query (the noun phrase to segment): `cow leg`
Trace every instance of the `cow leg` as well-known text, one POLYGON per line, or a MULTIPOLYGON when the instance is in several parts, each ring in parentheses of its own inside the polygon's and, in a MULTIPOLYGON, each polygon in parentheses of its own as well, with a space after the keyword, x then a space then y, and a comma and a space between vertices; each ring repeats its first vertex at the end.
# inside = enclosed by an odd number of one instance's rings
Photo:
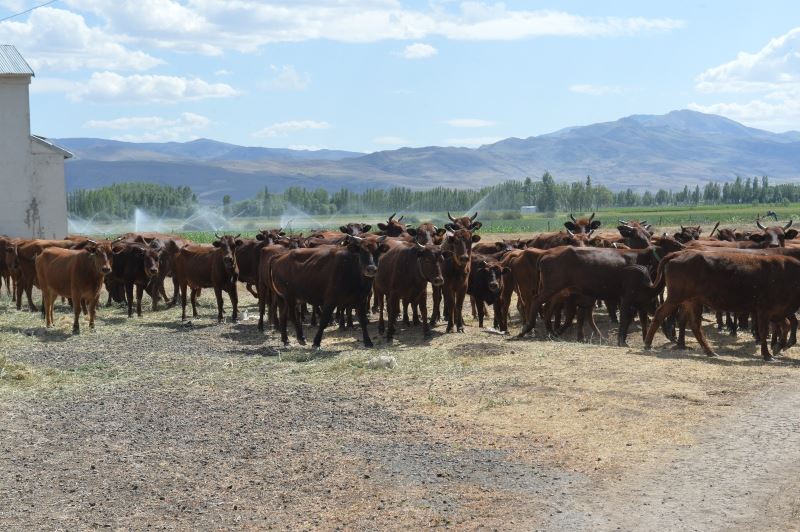
MULTIPOLYGON (((137 315, 138 317, 142 317, 142 301, 144 289, 144 286, 140 285, 136 285, 136 293, 137 315)), ((130 316, 130 310, 129 312, 129 318, 130 316)))
POLYGON ((81 312, 81 306, 80 304, 81 298, 78 294, 73 294, 73 312, 74 316, 73 325, 73 334, 76 335, 80 334, 80 327, 79 323, 81 312))
POLYGON ((613 325, 618 323, 617 312, 617 308, 618 304, 617 301, 611 300, 606 300, 605 303, 608 313, 610 321, 613 325))
POLYGON ((157 277, 152 279, 149 284, 150 284, 151 289, 152 308, 153 312, 158 310, 158 305, 160 294, 160 290, 161 282, 157 277))
POLYGON ((263 286, 261 282, 257 285, 258 291, 258 300, 259 318, 258 327, 259 331, 264 331, 264 317, 266 309, 266 295, 268 292, 268 288, 263 286))
POLYGON ((427 295, 427 291, 423 290, 417 300, 415 304, 415 308, 419 308, 420 315, 421 315, 423 331, 423 337, 428 340, 432 335, 428 322, 427 295))
POLYGON ((294 320, 296 339, 300 345, 306 345, 306 340, 304 336, 303 327, 303 322, 299 311, 298 311, 296 302, 293 301, 292 307, 293 311, 293 322, 294 320))
POLYGON ((696 305, 689 306, 689 323, 693 333, 707 356, 712 357, 717 355, 711 348, 705 336, 701 326, 702 316, 702 306, 696 305))
POLYGON ((455 309, 455 313, 457 332, 464 333, 463 306, 464 300, 466 296, 466 287, 461 288, 456 294, 455 301, 456 308, 455 309))
POLYGON ((724 327, 723 318, 723 312, 719 311, 716 312, 716 316, 717 330, 721 331, 724 327))
POLYGON ((224 319, 223 314, 224 314, 223 309, 224 304, 222 296, 222 291, 221 287, 214 286, 214 292, 216 300, 218 312, 218 323, 222 323, 224 319))
POLYGON ((197 306, 197 299, 198 293, 200 290, 195 288, 191 288, 191 290, 190 297, 192 306, 193 318, 197 318, 198 317, 197 306))
POLYGON ((367 314, 369 306, 368 300, 365 300, 356 307, 357 316, 362 332, 362 337, 365 348, 369 348, 373 347, 373 343, 369 335, 368 328, 368 323, 369 323, 367 314))
POLYGON ((15 286, 15 295, 16 307, 18 311, 21 310, 23 287, 21 282, 17 282, 15 286))
POLYGON ((181 318, 184 322, 186 318, 187 294, 187 284, 180 284, 180 293, 182 309, 182 316, 181 318))
POLYGON ((420 320, 419 313, 420 309, 418 304, 412 302, 412 325, 416 326, 420 325, 420 320))
POLYGON ((647 334, 645 338, 644 347, 646 349, 650 349, 652 345, 652 342, 656 332, 667 317, 677 310, 678 306, 675 302, 670 300, 669 295, 665 302, 659 306, 655 313, 654 317, 647 330, 647 334))
POLYGON ((440 304, 442 297, 442 288, 433 286, 432 289, 432 295, 433 307, 430 320, 430 326, 434 327, 437 322, 441 319, 440 308, 440 304))
POLYGON ((618 347, 628 347, 627 340, 626 342, 627 336, 628 328, 632 319, 632 310, 630 301, 626 299, 622 299, 619 306, 620 318, 619 316, 618 339, 618 347))
POLYGON ((403 325, 406 327, 410 327, 411 325, 408 312, 410 302, 407 300, 403 300, 402 305, 403 303, 403 325))
POLYGON ((477 318, 478 318, 478 313, 476 305, 476 300, 471 294, 469 298, 470 299, 471 309, 471 313, 473 320, 477 318))
POLYGON ((280 323, 281 339, 284 346, 288 346, 289 344, 288 338, 287 323, 289 313, 291 312, 293 316, 296 311, 296 306, 294 301, 289 301, 288 297, 283 299, 283 310, 280 315, 280 323))
POLYGON ((522 329, 515 338, 522 338, 535 328, 536 316, 540 305, 554 294, 546 289, 538 293, 528 304, 527 315, 522 329))
POLYGON ((769 336, 769 321, 767 311, 756 312, 756 317, 755 321, 757 326, 762 356, 765 361, 769 361, 773 359, 767 344, 769 336))
POLYGON ((232 317, 231 319, 234 323, 238 321, 238 288, 236 283, 232 283, 228 290, 229 300, 230 298, 232 309, 232 317))
POLYGON ((324 304, 321 309, 321 311, 318 330, 313 341, 312 347, 316 349, 320 348, 322 336, 325 328, 331 321, 335 306, 332 304, 324 304))
POLYGON ((797 335, 798 321, 795 314, 791 313, 789 316, 790 330, 789 338, 786 347, 787 350, 797 343, 797 335))
POLYGON ((473 296, 470 296, 471 303, 474 310, 476 311, 478 320, 479 328, 483 329, 484 316, 484 312, 485 308, 482 301, 477 301, 477 305, 473 296))
POLYGON ((387 343, 392 343, 395 334, 397 318, 399 313, 399 306, 400 302, 398 297, 391 293, 386 296, 387 302, 387 318, 388 324, 386 338, 387 343))
POLYGON ((50 313, 50 296, 48 291, 44 287, 42 290, 42 304, 44 312, 45 325, 48 328, 52 326, 52 321, 50 313))
POLYGON ((33 284, 29 282, 25 288, 25 289, 29 307, 32 312, 37 312, 37 308, 33 302, 32 297, 32 292, 33 284))
POLYGON ((354 327, 353 318, 353 311, 354 311, 353 307, 347 307, 347 327, 351 329, 355 328, 354 327))
POLYGON ((259 296, 253 287, 254 285, 251 283, 246 283, 246 287, 247 291, 251 293, 253 296, 257 298, 259 296))
MULTIPOLYGON (((383 334, 385 332, 384 311, 384 295, 377 292, 375 294, 374 305, 378 305, 377 311, 379 314, 379 322, 378 326, 379 334, 383 334)), ((373 313, 377 312, 373 305, 373 313)))
POLYGON ((88 303, 89 317, 89 326, 92 331, 95 327, 95 322, 96 310, 98 299, 97 297, 93 297, 88 303))

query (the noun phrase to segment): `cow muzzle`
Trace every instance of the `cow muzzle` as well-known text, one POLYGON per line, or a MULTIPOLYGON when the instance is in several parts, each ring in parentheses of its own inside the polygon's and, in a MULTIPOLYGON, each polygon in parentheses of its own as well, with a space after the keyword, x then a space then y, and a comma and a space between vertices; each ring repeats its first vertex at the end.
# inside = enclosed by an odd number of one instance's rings
POLYGON ((375 276, 377 272, 377 267, 373 265, 368 265, 365 269, 365 276, 370 278, 375 276))
POLYGON ((440 276, 438 276, 431 281, 431 284, 436 287, 442 286, 444 283, 444 279, 440 276))
POLYGON ((495 293, 499 291, 499 284, 495 282, 493 282, 488 284, 488 287, 491 292, 495 293))
POLYGON ((101 268, 101 271, 104 276, 105 275, 109 274, 111 272, 111 268, 109 266, 105 265, 101 268))

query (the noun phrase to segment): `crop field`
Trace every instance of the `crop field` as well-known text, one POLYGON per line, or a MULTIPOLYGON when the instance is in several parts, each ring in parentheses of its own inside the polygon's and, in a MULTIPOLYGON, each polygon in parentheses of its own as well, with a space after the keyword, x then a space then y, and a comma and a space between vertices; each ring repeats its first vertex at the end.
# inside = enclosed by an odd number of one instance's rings
MULTIPOLYGON (((720 356, 707 359, 689 334, 689 350, 676 352, 660 333, 652 351, 643 351, 639 326, 632 326, 629 349, 614 346, 615 327, 597 310, 602 337, 578 344, 573 329, 560 339, 544 339, 541 324, 533 338, 517 341, 477 325, 465 308, 465 334, 446 334, 440 324, 426 341, 419 327, 400 327, 395 344, 387 345, 378 334, 374 315, 369 329, 377 347, 364 349, 357 330, 327 330, 319 352, 295 343, 283 348, 278 333, 257 331, 257 303, 242 287, 239 291, 244 320, 217 324, 212 292, 203 291, 199 318, 181 323, 179 308, 146 309, 143 318, 129 318, 121 307, 101 308, 96 329, 72 337, 70 312, 64 303, 56 306, 56 327, 45 329, 40 315, 14 309, 4 291, 0 296, 0 448, 0 521, 5 529, 172 528, 407 529, 436 526, 507 529, 631 529, 724 528, 775 530, 796 528, 800 513, 796 480, 800 471, 800 347, 789 350, 765 364, 748 332, 733 338, 703 323, 720 356)), ((520 329, 519 317, 512 309, 511 333, 520 329)))

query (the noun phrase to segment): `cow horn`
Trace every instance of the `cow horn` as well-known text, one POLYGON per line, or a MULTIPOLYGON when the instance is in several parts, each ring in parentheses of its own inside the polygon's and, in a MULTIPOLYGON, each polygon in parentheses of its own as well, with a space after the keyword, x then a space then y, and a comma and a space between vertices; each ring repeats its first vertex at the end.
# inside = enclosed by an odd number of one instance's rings
POLYGON ((713 236, 714 233, 717 229, 720 223, 719 220, 715 225, 710 234, 709 233, 709 237, 713 236))
POLYGON ((455 217, 454 219, 448 210, 447 214, 449 219, 453 222, 457 221, 456 220, 455 217))
POLYGON ((648 225, 646 220, 643 220, 639 222, 640 225, 644 226, 648 225))
POLYGON ((757 217, 756 224, 758 228, 762 230, 766 230, 766 228, 760 221, 760 217, 761 216, 757 217))
POLYGON ((577 221, 572 213, 569 214, 570 219, 574 222, 578 222, 577 221))
POLYGON ((425 249, 425 246, 418 242, 419 241, 414 240, 415 243, 418 249, 425 249))
POLYGON ((390 216, 388 219, 389 222, 391 222, 396 214, 396 212, 391 215, 390 216))
POLYGON ((594 212, 593 212, 589 219, 589 223, 590 222, 594 219, 596 213, 594 212))
POLYGON ((214 232, 215 238, 220 239, 222 238, 215 232, 215 234, 214 232))
POLYGON ((793 221, 791 218, 790 221, 785 225, 783 229, 785 230, 792 226, 793 222, 793 221))
POLYGON ((87 242, 94 245, 97 245, 97 242, 91 239, 87 239, 87 242))
POLYGON ((398 218, 397 222, 401 222, 404 217, 404 215, 401 215, 400 218, 398 218))
POLYGON ((237 239, 241 237, 241 233, 237 234, 234 238, 234 240, 237 239))
POLYGON ((573 237, 574 237, 574 233, 571 230, 567 229, 568 234, 573 237))
POLYGON ((681 231, 681 232, 685 232, 685 230, 684 226, 680 225, 681 231))
POLYGON ((619 222, 619 223, 623 225, 627 225, 626 226, 630 223, 628 221, 622 220, 621 219, 617 221, 619 222))
POLYGON ((476 211, 472 217, 471 216, 470 221, 475 221, 475 220, 478 216, 478 212, 476 211))

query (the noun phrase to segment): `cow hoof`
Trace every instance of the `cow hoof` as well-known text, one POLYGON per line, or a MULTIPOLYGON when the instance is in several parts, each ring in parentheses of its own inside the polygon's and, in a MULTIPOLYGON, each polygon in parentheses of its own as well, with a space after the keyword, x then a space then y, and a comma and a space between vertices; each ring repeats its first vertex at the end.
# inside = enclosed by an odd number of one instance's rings
POLYGON ((364 342, 364 347, 367 348, 373 348, 374 346, 373 342, 370 340, 371 341, 364 342))
POLYGON ((300 338, 299 340, 298 338, 298 344, 302 346, 303 346, 307 345, 306 340, 304 338, 300 338))
POLYGON ((677 344, 671 348, 674 350, 686 350, 689 348, 684 344, 677 344))
POLYGON ((321 346, 317 344, 313 344, 315 345, 312 345, 312 350, 317 352, 321 351, 321 346))
POLYGON ((713 352, 710 352, 706 353, 706 356, 710 358, 713 357, 717 357, 717 354, 713 352))

